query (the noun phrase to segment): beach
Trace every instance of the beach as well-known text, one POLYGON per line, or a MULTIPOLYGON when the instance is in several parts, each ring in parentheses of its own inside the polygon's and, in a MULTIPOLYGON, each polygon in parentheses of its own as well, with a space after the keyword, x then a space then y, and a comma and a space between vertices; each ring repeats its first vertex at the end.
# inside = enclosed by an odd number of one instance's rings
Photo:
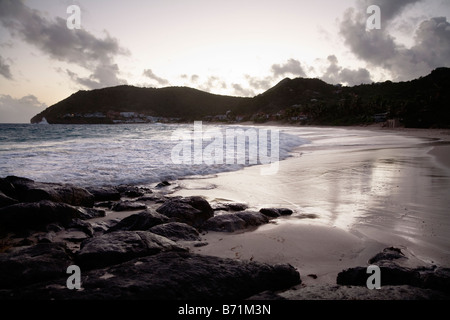
MULTIPOLYGON (((314 128, 318 134, 313 143, 296 149, 293 157, 280 162, 279 170, 275 175, 262 176, 259 167, 250 167, 238 172, 218 174, 214 177, 179 181, 181 189, 173 194, 182 196, 201 195, 212 203, 225 201, 246 203, 256 210, 266 207, 287 207, 296 211, 291 217, 282 217, 252 231, 229 234, 209 232, 203 236, 208 246, 192 249, 199 253, 243 260, 253 260, 271 263, 288 263, 300 270, 304 285, 334 284, 338 273, 346 268, 367 264, 368 259, 385 247, 398 247, 409 254, 409 265, 434 264, 444 266, 450 266, 450 219, 448 215, 450 183, 449 140, 449 130, 387 129, 376 126, 368 128, 361 127, 341 129, 351 131, 344 146, 332 147, 335 138, 326 134, 327 129, 314 128), (369 148, 362 140, 376 141, 376 145, 369 148)), ((285 295, 295 299, 290 292, 285 295)))
MULTIPOLYGON (((151 297, 173 299, 214 297, 221 299, 228 297, 263 299, 314 300, 431 299, 447 299, 450 259, 450 219, 448 215, 450 186, 449 130, 387 129, 379 126, 361 127, 305 127, 285 126, 276 123, 263 125, 265 129, 282 130, 308 141, 291 150, 291 156, 279 161, 273 170, 262 170, 275 163, 249 166, 237 171, 188 176, 159 183, 112 186, 73 186, 65 184, 36 182, 25 178, 12 177, 2 178, 3 191, 11 195, 4 200, 13 203, 0 209, 0 217, 10 234, 2 242, 2 252, 12 256, 0 255, 4 279, 23 278, 13 270, 20 270, 36 259, 53 260, 56 266, 65 270, 67 264, 76 264, 87 270, 82 279, 88 289, 77 292, 64 290, 66 277, 61 277, 61 270, 50 270, 51 278, 36 286, 32 279, 17 291, 4 291, 4 297, 31 298, 42 295, 50 299, 138 299, 151 297), (383 267, 383 275, 394 274, 383 290, 369 290, 365 285, 366 271, 357 283, 342 279, 345 272, 369 267, 371 260, 383 267), (172 291, 173 281, 184 282, 179 293, 172 291), (172 264, 179 274, 174 278, 167 263, 172 264), (239 281, 247 281, 251 291, 246 291, 239 281), (373 260, 382 252, 389 259, 373 260), (197 286, 207 278, 209 286, 197 286), (267 296, 259 295, 264 290, 270 290, 267 296), (271 215, 280 210, 289 213, 271 215), (18 267, 11 268, 10 263, 18 263, 18 267), (167 269, 163 275, 157 270, 167 269), (49 246, 44 251, 38 246, 49 246), (245 273, 259 275, 254 278, 245 273), (66 252, 61 260, 61 250, 66 252)), ((34 269, 37 279, 46 274, 34 269)))

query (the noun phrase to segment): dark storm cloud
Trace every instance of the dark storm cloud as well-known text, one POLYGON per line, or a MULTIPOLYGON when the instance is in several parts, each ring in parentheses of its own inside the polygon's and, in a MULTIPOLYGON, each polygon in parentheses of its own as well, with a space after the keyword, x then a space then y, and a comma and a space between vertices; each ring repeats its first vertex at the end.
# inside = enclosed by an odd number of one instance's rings
MULTIPOLYGON (((36 47, 54 59, 75 64, 89 70, 94 70, 94 72, 89 78, 89 87, 96 87, 114 84, 121 84, 125 81, 118 78, 119 70, 114 62, 114 56, 119 55, 128 54, 128 51, 122 48, 116 39, 106 34, 103 39, 98 38, 87 31, 82 29, 74 30, 67 28, 66 20, 59 17, 52 21, 48 20, 38 11, 27 7, 22 1, 12 0, 0 0, 0 23, 10 32, 13 37, 19 38, 36 47), (105 75, 111 76, 107 79, 105 75)), ((83 85, 83 78, 75 77, 71 79, 80 79, 79 83, 83 85)))
POLYGON ((280 76, 284 76, 288 74, 294 75, 294 76, 298 77, 302 77, 306 76, 306 75, 300 62, 300 61, 294 59, 290 59, 284 64, 276 64, 272 65, 271 69, 273 74, 275 77, 280 76))
POLYGON ((3 58, 4 57, 0 56, 0 75, 1 75, 7 79, 11 80, 12 79, 12 75, 10 71, 10 67, 3 58))
MULTIPOLYGON (((392 73, 393 80, 398 81, 408 80, 425 75, 437 67, 450 66, 450 25, 445 17, 436 17, 421 21, 415 30, 413 47, 407 48, 398 42, 390 35, 389 23, 383 23, 380 30, 366 30, 365 25, 368 16, 362 6, 359 11, 354 9, 347 10, 340 24, 340 33, 344 39, 345 43, 356 56, 372 66, 381 67, 392 73)), ((420 1, 405 0, 397 1, 378 0, 369 3, 379 5, 385 22, 393 21, 409 6, 420 1)), ((366 0, 359 3, 368 3, 366 0)))
POLYGON ((328 83, 333 84, 339 84, 339 83, 351 86, 357 85, 365 83, 372 83, 370 73, 367 69, 361 68, 357 70, 352 70, 347 68, 343 68, 339 66, 337 57, 333 55, 329 55, 327 59, 329 64, 325 72, 321 77, 322 80, 328 83))
POLYGON ((145 69, 143 73, 143 75, 151 79, 156 81, 159 85, 166 85, 170 82, 168 80, 160 77, 154 74, 154 72, 150 69, 145 69))

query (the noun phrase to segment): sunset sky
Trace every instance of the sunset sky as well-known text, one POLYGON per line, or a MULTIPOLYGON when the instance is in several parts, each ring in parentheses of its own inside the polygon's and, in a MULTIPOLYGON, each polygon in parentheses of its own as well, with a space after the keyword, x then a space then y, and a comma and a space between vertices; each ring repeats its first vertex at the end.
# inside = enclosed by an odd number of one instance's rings
POLYGON ((33 115, 78 91, 124 84, 147 87, 188 86, 213 93, 242 96, 253 96, 263 92, 286 77, 320 78, 328 83, 350 85, 388 80, 403 81, 427 75, 436 67, 450 67, 450 0, 318 0, 314 1, 292 0, 229 0, 225 1, 205 0, 129 0, 125 1, 103 0, 0 0, 0 122, 28 122, 33 115), (381 12, 381 29, 366 30, 367 8, 371 5, 379 5, 381 12), (77 5, 81 10, 81 29, 68 29, 67 23, 69 5, 77 5))

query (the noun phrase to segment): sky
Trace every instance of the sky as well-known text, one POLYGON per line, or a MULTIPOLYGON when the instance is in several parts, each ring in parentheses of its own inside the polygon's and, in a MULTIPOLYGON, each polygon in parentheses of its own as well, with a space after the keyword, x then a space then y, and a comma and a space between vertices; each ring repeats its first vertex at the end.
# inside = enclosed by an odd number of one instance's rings
POLYGON ((142 87, 186 86, 217 94, 252 97, 265 91, 287 77, 319 78, 328 83, 352 86, 367 83, 387 81, 408 81, 428 74, 437 67, 450 67, 450 1, 446 0, 260 0, 125 0, 0 0, 0 123, 28 123, 32 116, 76 92, 125 84, 142 87), (74 5, 79 8, 79 14, 67 9, 74 5), (379 13, 367 9, 374 5, 379 8, 379 13))

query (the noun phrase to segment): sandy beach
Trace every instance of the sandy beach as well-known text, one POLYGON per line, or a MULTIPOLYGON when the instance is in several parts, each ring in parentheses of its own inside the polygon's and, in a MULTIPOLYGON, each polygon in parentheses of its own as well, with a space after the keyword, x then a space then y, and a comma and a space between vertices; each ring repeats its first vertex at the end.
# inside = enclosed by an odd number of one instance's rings
MULTIPOLYGON (((295 211, 292 216, 275 219, 269 224, 248 232, 228 233, 207 232, 203 234, 203 240, 209 242, 207 246, 191 249, 198 253, 243 260, 253 260, 270 263, 289 263, 300 271, 303 281, 302 287, 336 284, 336 275, 345 268, 366 265, 368 259, 384 248, 393 246, 401 249, 409 257, 408 265, 413 267, 425 264, 450 266, 450 218, 447 211, 450 206, 450 163, 449 130, 389 129, 374 126, 370 127, 335 128, 306 127, 301 129, 313 143, 297 148, 291 158, 280 162, 279 171, 273 175, 261 175, 260 166, 249 167, 239 172, 222 173, 217 176, 177 181, 182 188, 173 194, 182 196, 201 195, 212 204, 226 201, 247 203, 252 210, 267 207, 286 207, 295 211)), ((291 299, 299 298, 294 291, 280 294, 291 299)))

